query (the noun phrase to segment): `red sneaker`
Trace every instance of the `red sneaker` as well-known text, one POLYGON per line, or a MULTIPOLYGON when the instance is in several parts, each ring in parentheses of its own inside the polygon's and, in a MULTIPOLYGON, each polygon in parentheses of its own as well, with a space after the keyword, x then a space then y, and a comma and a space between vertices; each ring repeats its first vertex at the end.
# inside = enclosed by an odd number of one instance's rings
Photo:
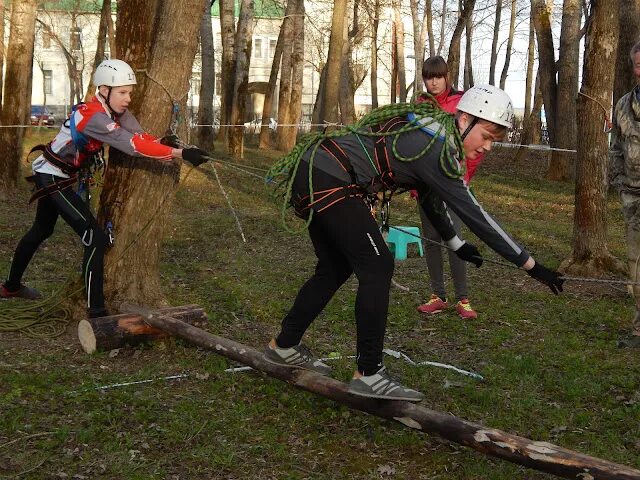
POLYGON ((42 297, 41 293, 37 290, 26 286, 21 284, 19 289, 15 291, 10 291, 6 288, 4 284, 0 284, 0 298, 4 299, 15 298, 20 298, 32 300, 36 300, 42 297))
POLYGON ((477 319, 477 313, 471 307, 468 299, 462 299, 457 303, 455 307, 458 314, 462 319, 477 319))
POLYGON ((430 300, 426 303, 417 307, 417 310, 421 313, 430 314, 430 315, 439 313, 450 306, 446 300, 442 300, 438 295, 432 294, 430 300))

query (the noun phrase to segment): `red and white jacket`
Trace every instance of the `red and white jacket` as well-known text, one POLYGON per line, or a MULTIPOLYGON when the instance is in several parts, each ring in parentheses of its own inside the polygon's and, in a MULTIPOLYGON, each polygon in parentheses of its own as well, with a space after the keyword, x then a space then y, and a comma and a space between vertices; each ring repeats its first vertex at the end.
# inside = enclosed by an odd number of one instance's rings
MULTIPOLYGON (((97 152, 104 143, 131 156, 147 157, 165 161, 172 159, 172 147, 161 144, 157 138, 144 132, 137 120, 128 110, 116 117, 112 117, 107 106, 102 99, 96 96, 89 102, 79 105, 72 114, 77 132, 81 133, 89 142, 80 151, 73 141, 69 124, 71 117, 65 122, 56 136, 47 146, 51 153, 74 169, 82 168, 93 152, 97 152)), ((46 173, 65 178, 70 176, 46 159, 44 155, 40 155, 32 164, 33 173, 46 173)))

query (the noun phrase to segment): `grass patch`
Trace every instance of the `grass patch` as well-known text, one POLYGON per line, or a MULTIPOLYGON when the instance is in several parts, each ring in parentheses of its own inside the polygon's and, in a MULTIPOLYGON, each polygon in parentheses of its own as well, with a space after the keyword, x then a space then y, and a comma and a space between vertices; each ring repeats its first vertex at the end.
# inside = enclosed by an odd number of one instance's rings
MULTIPOLYGON (((289 479, 316 478, 541 479, 549 476, 499 461, 432 436, 419 434, 400 425, 352 411, 257 373, 225 374, 229 361, 177 341, 121 351, 116 356, 83 354, 72 325, 63 337, 38 342, 13 334, 0 335, 0 478, 28 471, 23 478, 186 479, 268 478, 289 479), (188 378, 100 390, 96 386, 182 374, 188 378)), ((396 280, 411 291, 392 289, 386 346, 406 353, 415 360, 442 361, 481 373, 487 380, 481 383, 445 370, 412 366, 388 357, 387 364, 409 384, 427 393, 426 406, 494 427, 640 468, 640 353, 616 348, 615 341, 629 326, 633 303, 621 289, 567 284, 565 294, 555 297, 521 272, 488 265, 469 269, 471 297, 480 317, 476 322, 461 322, 452 311, 435 318, 421 317, 414 308, 429 295, 425 262, 414 255, 396 265, 396 280)), ((191 174, 176 196, 165 241, 161 270, 164 289, 171 304, 198 303, 208 311, 211 332, 260 348, 276 333, 281 319, 314 267, 313 249, 306 235, 290 235, 281 228, 278 211, 260 181, 220 164, 218 172, 237 209, 249 242, 244 245, 208 166, 191 174)), ((541 261, 556 267, 570 252, 573 215, 573 185, 542 181, 538 169, 522 169, 499 159, 477 175, 474 188, 482 204, 541 261)), ((305 341, 321 356, 334 351, 350 356, 355 349, 354 300, 357 283, 351 280, 341 289, 309 331, 305 341)), ((72 231, 61 222, 52 238, 41 247, 24 280, 50 294, 80 263, 80 245, 72 231)), ((7 272, 15 244, 32 222, 34 209, 27 206, 28 186, 24 185, 14 203, 0 205, 0 271, 7 272)), ((614 254, 624 257, 624 232, 617 199, 609 201, 609 247, 614 254)), ((415 202, 403 196, 394 201, 393 224, 419 224, 415 202)), ((275 153, 248 149, 243 164, 262 167, 270 164, 275 153)), ((336 378, 347 380, 355 366, 349 359, 336 362, 336 378)), ((34 145, 52 134, 46 131, 27 140, 34 145)))

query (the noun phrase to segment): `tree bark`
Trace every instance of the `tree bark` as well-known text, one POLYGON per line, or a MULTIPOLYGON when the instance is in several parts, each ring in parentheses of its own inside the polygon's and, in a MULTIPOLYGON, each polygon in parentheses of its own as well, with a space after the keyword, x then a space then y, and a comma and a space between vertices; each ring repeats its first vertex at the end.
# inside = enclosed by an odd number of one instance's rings
POLYGON ((234 61, 235 25, 234 0, 219 0, 220 12, 221 41, 222 45, 221 75, 220 96, 221 100, 220 119, 220 126, 218 137, 226 144, 228 136, 229 127, 225 126, 231 124, 231 103, 233 96, 234 74, 234 61))
POLYGON ((495 85, 495 76, 497 59, 498 49, 498 44, 501 21, 502 5, 502 0, 496 0, 496 10, 493 33, 491 54, 490 61, 489 80, 489 84, 495 85))
POLYGON ((292 20, 292 16, 296 2, 293 0, 288 0, 285 12, 285 16, 280 28, 273 59, 270 73, 269 82, 263 105, 262 122, 259 139, 259 148, 264 149, 271 148, 271 132, 269 128, 269 120, 272 116, 273 108, 273 100, 275 93, 285 42, 285 33, 289 27, 288 25, 292 20))
MULTIPOLYGON (((558 65, 558 88, 555 127, 555 141, 552 146, 563 149, 576 149, 576 100, 578 89, 579 65, 580 26, 582 14, 581 0, 564 0, 560 42, 560 49, 558 65)), ((567 181, 572 175, 573 153, 553 151, 547 177, 551 181, 567 181)))
POLYGON ((437 55, 441 55, 442 49, 444 45, 445 33, 445 26, 447 7, 447 0, 443 0, 442 5, 441 21, 439 42, 437 51, 437 55))
MULTIPOLYGON (((129 157, 111 148, 109 168, 106 174, 100 201, 101 207, 98 222, 102 226, 107 219, 113 223, 117 240, 105 257, 105 293, 109 304, 114 305, 124 302, 148 305, 165 305, 161 290, 158 266, 167 213, 179 180, 179 168, 175 162, 161 162, 151 159, 129 157)), ((118 7, 118 51, 125 53, 120 57, 135 69, 140 86, 130 107, 146 131, 157 136, 163 135, 171 122, 174 102, 181 112, 186 112, 186 98, 189 88, 188 84, 197 47, 199 22, 192 22, 194 12, 202 12, 202 0, 120 0, 118 7), (140 12, 149 12, 146 22, 140 22, 140 12)), ((182 136, 186 133, 186 124, 179 125, 182 136)))
MULTIPOLYGON (((149 325, 144 321, 142 315, 125 313, 119 315, 81 320, 77 327, 79 341, 84 351, 89 354, 121 348, 125 346, 133 346, 159 340, 171 336, 168 332, 149 325)), ((173 318, 194 326, 204 326, 207 321, 207 316, 203 309, 196 305, 184 305, 184 306, 164 308, 154 312, 160 315, 169 315, 173 318)))
POLYGON ((511 0, 511 12, 509 33, 508 37, 506 50, 505 55, 505 60, 502 71, 500 79, 500 88, 504 90, 510 64, 511 55, 515 32, 516 12, 517 5, 516 4, 516 0, 511 0))
POLYGON ((96 86, 93 82, 93 75, 97 67, 105 58, 106 43, 108 40, 108 23, 111 18, 111 0, 105 0, 102 4, 97 40, 97 44, 92 71, 85 95, 84 97, 85 101, 89 101, 95 94, 96 86))
POLYGON ((346 14, 347 0, 334 0, 329 48, 327 59, 327 70, 320 116, 321 122, 338 122, 338 111, 339 85, 341 74, 342 55, 344 39, 344 25, 346 14))
POLYGON ((533 70, 535 59, 535 32, 532 18, 530 15, 529 24, 529 36, 527 54, 527 61, 525 93, 525 100, 523 130, 523 134, 521 137, 521 143, 526 144, 523 139, 524 132, 527 128, 526 125, 531 113, 531 106, 534 69, 533 70))
MULTIPOLYGON (((319 125, 323 123, 322 113, 324 108, 324 97, 326 89, 326 81, 328 68, 326 62, 320 73, 320 78, 313 110, 312 115, 312 124, 319 125)), ((317 130, 321 130, 323 128, 318 126, 314 128, 317 130)))
POLYGON ((636 42, 640 40, 640 0, 618 0, 617 2, 619 17, 619 41, 616 60, 613 101, 614 107, 622 96, 634 88, 637 82, 634 75, 630 55, 631 49, 636 42))
POLYGON ((241 0, 240 11, 234 46, 233 96, 231 102, 231 124, 236 126, 231 127, 228 142, 228 153, 236 158, 243 158, 244 136, 244 125, 246 113, 246 104, 249 96, 248 89, 254 21, 254 0, 241 0))
POLYGON ((380 0, 374 0, 374 9, 372 23, 371 61, 370 83, 372 104, 372 109, 378 108, 378 77, 377 73, 378 67, 378 63, 377 59, 378 55, 378 34, 380 10, 380 0))
POLYGON ((401 11, 401 4, 400 0, 394 0, 393 2, 395 31, 396 37, 396 76, 397 80, 396 87, 396 94, 400 103, 406 102, 407 96, 406 71, 405 66, 405 52, 404 43, 405 39, 403 18, 401 11))
POLYGON ((556 69, 554 46, 551 25, 551 12, 553 4, 553 0, 548 5, 547 0, 532 0, 533 18, 538 46, 539 58, 539 70, 541 90, 543 95, 547 129, 549 134, 550 144, 555 146, 555 128, 557 101, 556 69))
POLYGON ((201 348, 209 350, 291 384, 297 388, 317 394, 347 406, 379 417, 397 421, 407 427, 437 435, 485 454, 527 467, 567 478, 582 478, 587 474, 588 478, 597 479, 640 480, 640 471, 629 467, 586 455, 554 445, 548 442, 535 441, 455 417, 449 413, 431 410, 421 405, 403 401, 384 401, 355 396, 349 393, 347 384, 308 370, 294 369, 267 362, 262 354, 250 347, 225 338, 214 335, 203 330, 167 316, 154 315, 150 312, 140 312, 149 324, 184 339, 201 348))
POLYGON ((285 150, 284 146, 283 137, 285 134, 285 125, 289 123, 289 105, 291 97, 292 77, 293 30, 298 0, 290 0, 292 7, 292 14, 290 22, 283 24, 283 40, 284 44, 280 70, 280 80, 278 96, 278 110, 276 136, 276 145, 279 150, 285 150))
POLYGON ((292 23, 293 45, 291 59, 291 88, 288 108, 287 123, 296 125, 296 126, 285 127, 281 141, 279 145, 280 149, 284 151, 288 151, 295 147, 298 128, 297 125, 301 119, 302 105, 302 92, 304 72, 304 50, 305 44, 304 31, 305 9, 303 0, 297 0, 296 5, 295 16, 292 23))
POLYGON ((414 52, 415 62, 414 96, 423 90, 422 66, 424 62, 424 49, 427 36, 429 37, 430 55, 433 56, 435 51, 433 39, 432 20, 432 7, 431 0, 426 0, 425 3, 423 16, 420 19, 418 8, 418 0, 410 0, 410 5, 413 23, 414 52))
POLYGON ((464 0, 463 9, 460 13, 450 42, 449 51, 447 62, 449 69, 450 78, 453 86, 457 86, 458 84, 460 67, 460 54, 461 38, 468 16, 472 15, 475 4, 475 0, 464 0))
POLYGON ((472 17, 471 15, 466 18, 466 32, 465 55, 464 78, 464 90, 468 90, 470 88, 474 85, 473 75, 472 60, 472 46, 473 24, 472 17))
POLYGON ((598 275, 604 272, 610 271, 623 272, 625 267, 609 253, 606 240, 607 234, 607 210, 606 206, 607 180, 607 163, 608 141, 607 136, 603 131, 603 113, 601 104, 609 106, 613 91, 614 73, 611 67, 615 63, 618 38, 618 27, 617 8, 611 8, 610 3, 603 0, 591 0, 591 16, 585 41, 585 50, 581 94, 578 98, 577 115, 577 133, 580 140, 577 146, 577 166, 576 173, 573 248, 571 257, 564 261, 561 267, 568 272, 584 276, 598 275))
POLYGON ((4 30, 5 16, 5 9, 4 0, 0 0, 0 111, 2 110, 3 94, 3 73, 5 52, 4 41, 5 34, 4 30))
POLYGON ((196 142, 199 147, 209 151, 213 149, 213 144, 215 137, 213 126, 214 118, 213 104, 215 87, 215 47, 213 37, 211 11, 212 5, 210 0, 204 0, 204 9, 201 21, 200 28, 201 62, 202 66, 201 73, 201 84, 199 94, 198 119, 198 124, 208 126, 200 126, 197 131, 196 142))
MULTIPOLYGON (((0 117, 0 125, 24 125, 28 118, 31 94, 31 85, 35 32, 35 27, 38 1, 34 0, 12 1, 9 42, 6 59, 5 92, 4 103, 0 117)), ((21 165, 24 134, 25 128, 0 128, 0 197, 7 199, 11 198, 17 186, 21 173, 21 165)))

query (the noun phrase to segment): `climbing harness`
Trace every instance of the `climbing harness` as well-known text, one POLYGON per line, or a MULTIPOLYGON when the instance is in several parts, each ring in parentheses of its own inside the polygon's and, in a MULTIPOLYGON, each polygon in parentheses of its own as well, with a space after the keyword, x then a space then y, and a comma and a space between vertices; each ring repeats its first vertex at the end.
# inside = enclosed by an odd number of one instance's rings
MULTIPOLYGON (((284 156, 270 168, 264 180, 274 184, 273 197, 282 199, 281 218, 285 230, 296 233, 308 228, 313 216, 313 209, 310 208, 303 227, 297 230, 289 227, 286 214, 288 209, 292 204, 292 190, 294 181, 303 156, 309 150, 308 169, 309 196, 306 200, 311 205, 316 205, 316 193, 325 201, 328 195, 338 195, 336 191, 313 192, 313 167, 315 156, 319 148, 325 148, 328 141, 338 137, 352 134, 356 137, 377 174, 375 180, 369 187, 376 189, 391 189, 393 181, 390 169, 386 177, 381 160, 389 147, 397 161, 410 162, 424 156, 440 139, 445 138, 439 160, 442 172, 449 178, 460 178, 464 173, 464 169, 457 160, 457 152, 463 152, 462 139, 453 116, 445 112, 431 102, 417 103, 392 104, 375 109, 352 126, 347 126, 331 132, 314 132, 303 136, 290 153, 284 156), (398 152, 397 143, 402 134, 420 129, 425 129, 433 133, 432 137, 416 155, 407 157, 398 152), (374 137, 374 159, 362 141, 362 137, 374 137)), ((355 196, 357 191, 367 192, 367 186, 355 184, 347 187, 347 193, 339 186, 342 196, 355 196)))

